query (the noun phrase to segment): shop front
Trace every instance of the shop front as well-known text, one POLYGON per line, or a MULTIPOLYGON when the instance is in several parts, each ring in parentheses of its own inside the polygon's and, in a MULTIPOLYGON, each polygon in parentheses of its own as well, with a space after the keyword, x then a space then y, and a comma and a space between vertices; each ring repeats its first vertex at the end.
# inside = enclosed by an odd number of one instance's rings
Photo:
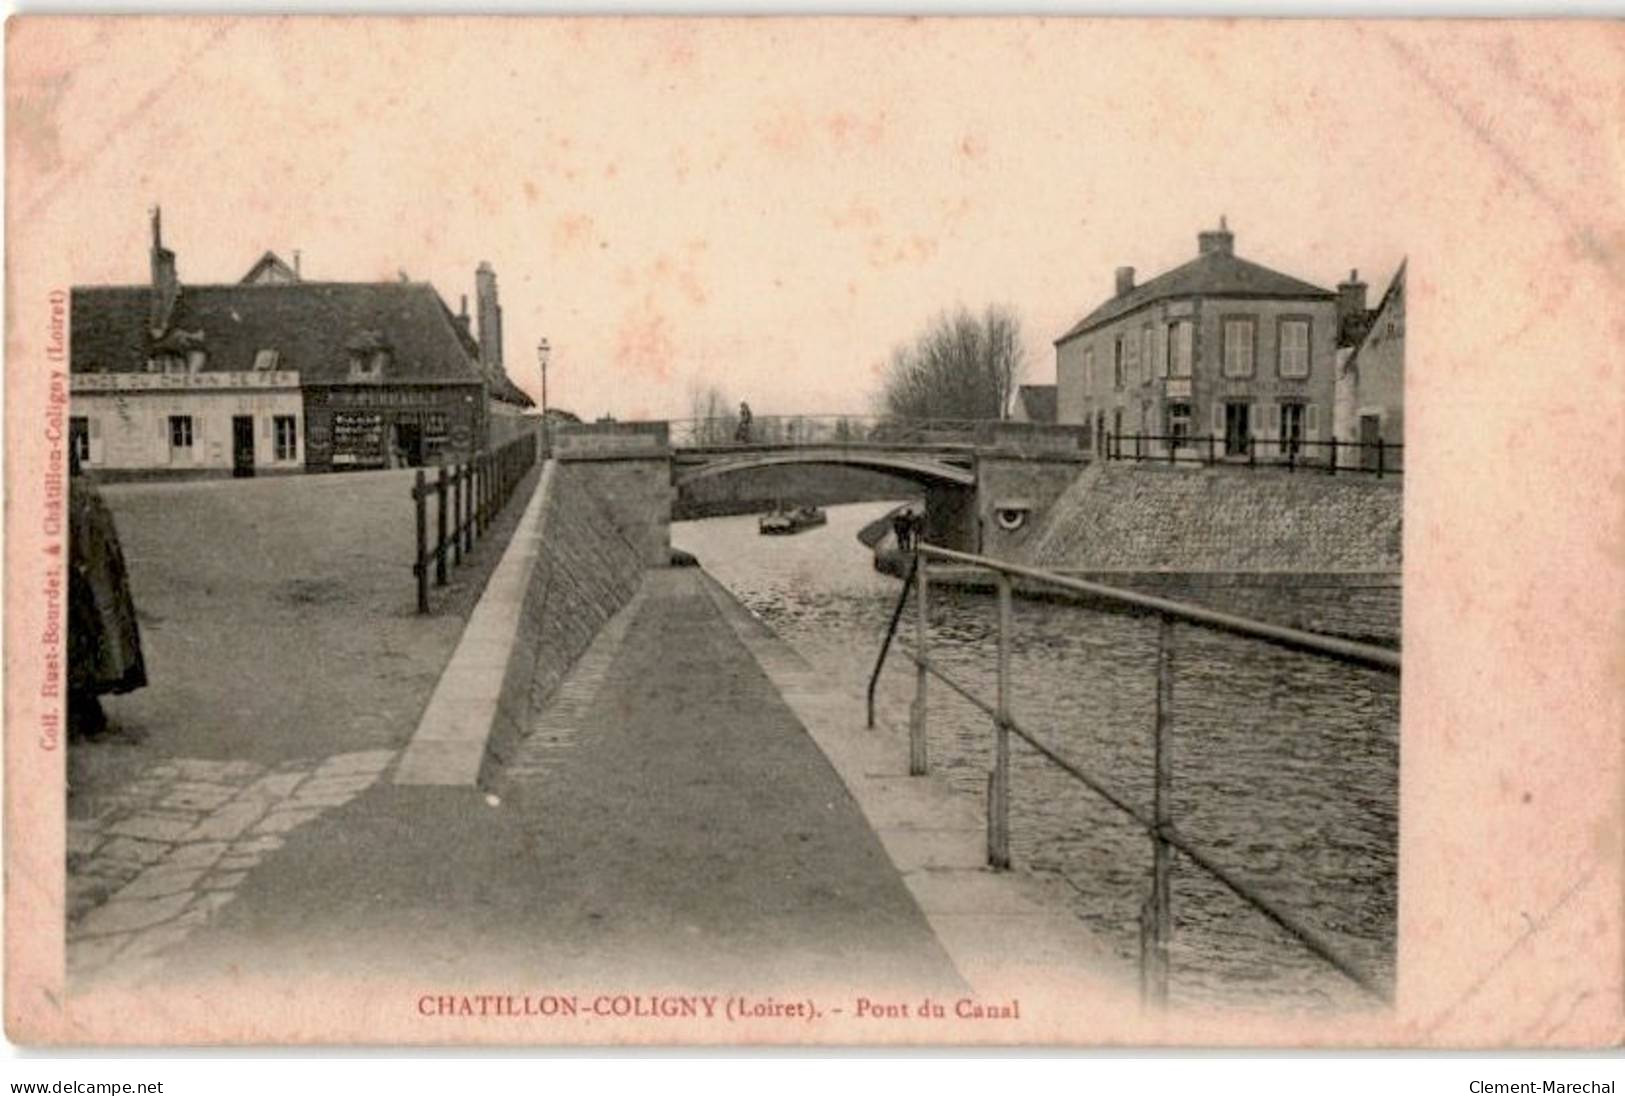
POLYGON ((435 465, 468 459, 476 451, 483 434, 484 391, 480 384, 440 384, 417 385, 311 386, 305 387, 306 457, 308 471, 352 471, 435 465))

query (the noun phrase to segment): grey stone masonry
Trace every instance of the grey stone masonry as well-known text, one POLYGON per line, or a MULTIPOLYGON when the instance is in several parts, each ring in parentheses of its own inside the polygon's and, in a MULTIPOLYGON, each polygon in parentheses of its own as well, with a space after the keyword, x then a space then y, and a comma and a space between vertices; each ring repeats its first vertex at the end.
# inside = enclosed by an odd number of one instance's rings
POLYGON ((1329 476, 1323 471, 1287 472, 1273 469, 1168 467, 1153 464, 1101 463, 1088 469, 1055 503, 1024 553, 1025 561, 1042 568, 1071 571, 1212 572, 1398 573, 1401 563, 1402 493, 1397 482, 1354 475, 1329 476))

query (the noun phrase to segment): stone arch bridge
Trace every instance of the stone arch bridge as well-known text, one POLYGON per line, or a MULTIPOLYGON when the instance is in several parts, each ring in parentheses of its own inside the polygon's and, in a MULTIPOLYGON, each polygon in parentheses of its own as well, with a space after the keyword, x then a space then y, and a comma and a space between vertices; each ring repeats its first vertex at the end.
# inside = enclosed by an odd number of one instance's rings
POLYGON ((861 420, 842 418, 833 430, 819 420, 800 417, 792 420, 757 420, 749 436, 738 430, 695 429, 693 422, 653 422, 574 424, 555 428, 551 449, 561 462, 598 462, 596 493, 609 504, 623 528, 636 530, 652 563, 668 555, 671 504, 678 487, 702 480, 783 465, 855 467, 882 472, 919 484, 925 502, 927 539, 966 551, 1012 551, 1032 530, 1027 517, 1041 512, 1074 480, 1088 460, 1076 428, 1024 423, 983 422, 944 428, 903 430, 866 428, 861 420))

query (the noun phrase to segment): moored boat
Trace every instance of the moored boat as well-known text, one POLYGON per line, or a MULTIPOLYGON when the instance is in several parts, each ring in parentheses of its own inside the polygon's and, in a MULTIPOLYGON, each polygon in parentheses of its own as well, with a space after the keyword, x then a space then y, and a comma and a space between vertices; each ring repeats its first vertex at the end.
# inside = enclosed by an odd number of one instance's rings
POLYGON ((806 529, 825 524, 828 517, 823 509, 813 506, 801 506, 793 508, 780 508, 761 516, 759 520, 759 533, 763 535, 784 535, 798 533, 806 529))

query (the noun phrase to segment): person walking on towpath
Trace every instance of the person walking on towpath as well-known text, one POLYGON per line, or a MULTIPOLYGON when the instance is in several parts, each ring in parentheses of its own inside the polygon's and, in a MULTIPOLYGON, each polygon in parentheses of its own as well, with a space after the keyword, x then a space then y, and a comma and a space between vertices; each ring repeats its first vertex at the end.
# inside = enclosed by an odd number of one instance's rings
POLYGON ((736 431, 736 442, 744 444, 750 442, 752 429, 752 412, 747 402, 741 400, 736 431))

